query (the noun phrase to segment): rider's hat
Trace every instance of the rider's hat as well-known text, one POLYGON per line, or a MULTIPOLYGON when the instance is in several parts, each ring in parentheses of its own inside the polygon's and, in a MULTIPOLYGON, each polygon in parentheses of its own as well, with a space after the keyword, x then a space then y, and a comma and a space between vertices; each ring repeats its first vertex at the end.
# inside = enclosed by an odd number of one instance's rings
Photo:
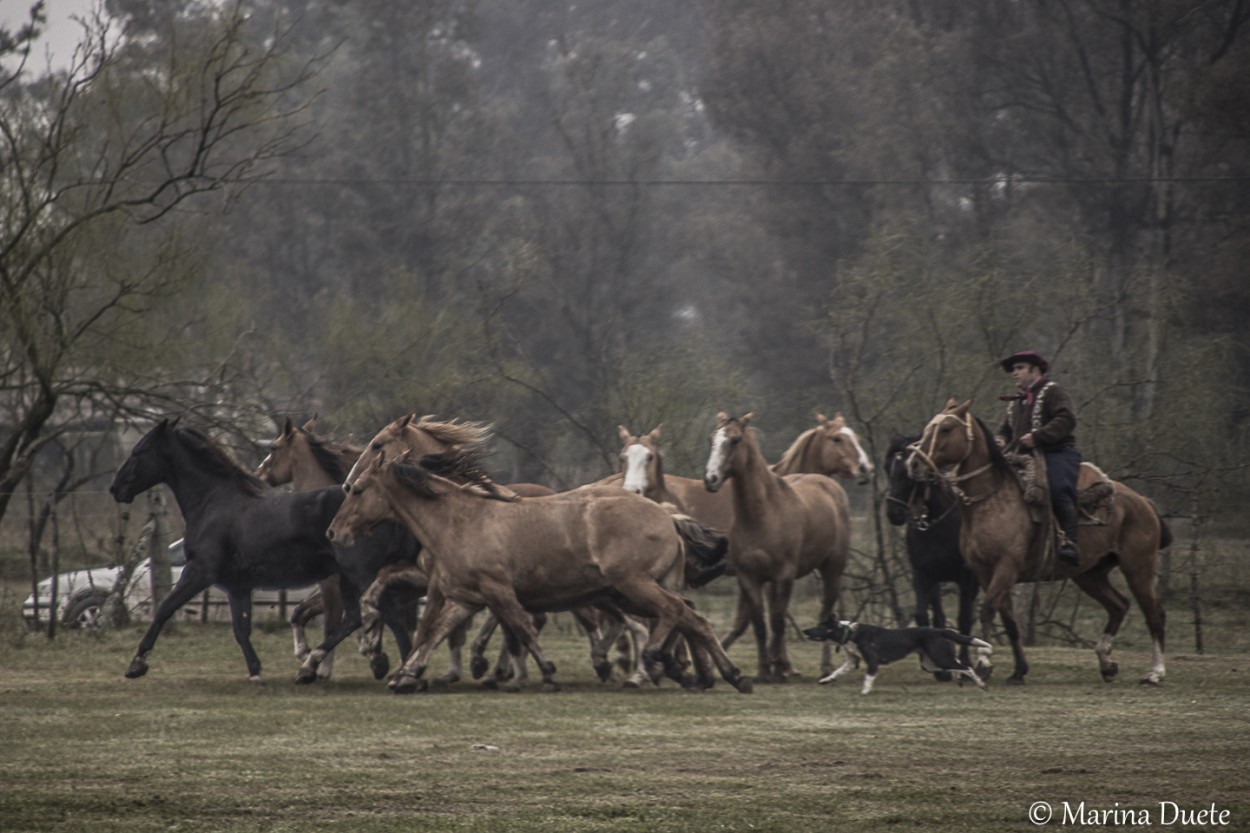
POLYGON ((1002 359, 1000 363, 1004 370, 1010 372, 1014 364, 1021 362, 1027 362, 1036 365, 1043 374, 1047 372, 1049 366, 1047 360, 1039 353, 1035 351, 1021 351, 1002 359))

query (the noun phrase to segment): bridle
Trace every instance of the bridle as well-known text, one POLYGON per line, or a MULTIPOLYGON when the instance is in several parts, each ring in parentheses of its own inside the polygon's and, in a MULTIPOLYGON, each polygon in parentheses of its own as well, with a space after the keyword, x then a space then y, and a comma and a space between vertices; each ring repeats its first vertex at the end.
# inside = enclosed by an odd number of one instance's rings
MULTIPOLYGON (((912 479, 909 475, 903 474, 911 481, 912 485, 906 501, 891 494, 886 495, 887 503, 893 503, 902 506, 906 512, 908 524, 920 532, 927 532, 934 526, 942 522, 959 505, 953 501, 937 518, 930 519, 928 510, 931 504, 932 495, 931 490, 940 481, 934 478, 927 478, 922 481, 912 479), (919 502, 920 511, 913 511, 913 507, 917 505, 917 495, 922 488, 923 493, 919 502)), ((892 481, 897 476, 894 471, 894 466, 905 465, 904 449, 891 455, 889 465, 890 471, 889 476, 892 481)))
POLYGON ((922 432, 921 439, 907 447, 922 460, 933 477, 945 483, 956 497, 966 506, 988 499, 998 490, 998 485, 987 493, 971 497, 957 485, 991 470, 993 466, 992 461, 972 471, 960 473, 962 468, 972 453, 975 439, 975 420, 971 413, 965 413, 962 417, 957 414, 944 412, 935 416, 922 432), (966 440, 964 454, 951 468, 950 473, 944 473, 931 457, 936 444, 936 427, 947 420, 953 420, 964 427, 966 440), (923 448, 922 444, 926 436, 930 437, 927 451, 923 448))

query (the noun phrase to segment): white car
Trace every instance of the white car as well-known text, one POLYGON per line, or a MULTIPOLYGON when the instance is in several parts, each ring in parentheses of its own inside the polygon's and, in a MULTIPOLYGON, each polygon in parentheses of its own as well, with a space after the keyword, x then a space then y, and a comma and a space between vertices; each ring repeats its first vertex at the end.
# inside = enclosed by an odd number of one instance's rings
MULTIPOLYGON (((59 620, 70 627, 95 627, 102 607, 121 570, 113 566, 60 573, 57 577, 57 611, 59 620)), ((175 618, 184 621, 230 621, 228 598, 220 589, 213 587, 182 607, 175 618)), ((126 595, 126 604, 133 621, 151 620, 153 610, 149 559, 139 563, 126 595)), ((23 605, 23 617, 30 626, 34 627, 46 622, 52 599, 53 578, 49 577, 37 584, 38 614, 36 618, 36 594, 27 597, 23 605)), ((256 589, 253 593, 254 617, 267 614, 278 615, 282 613, 282 591, 256 589)), ((186 563, 182 539, 170 545, 172 583, 177 582, 186 563)), ((308 597, 315 590, 315 586, 285 591, 287 611, 308 597)))

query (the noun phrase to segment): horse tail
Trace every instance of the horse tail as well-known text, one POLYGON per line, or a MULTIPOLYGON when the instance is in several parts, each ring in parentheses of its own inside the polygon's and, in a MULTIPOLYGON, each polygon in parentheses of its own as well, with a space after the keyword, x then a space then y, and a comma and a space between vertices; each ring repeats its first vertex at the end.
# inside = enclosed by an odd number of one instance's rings
POLYGON ((691 517, 682 513, 670 504, 661 504, 668 511, 683 545, 685 556, 685 577, 688 587, 698 587, 704 585, 725 572, 726 566, 725 558, 728 548, 728 538, 719 531, 706 527, 691 517))
POLYGON ((1160 537, 1158 549, 1161 550, 1168 548, 1174 541, 1174 536, 1170 526, 1160 512, 1156 503, 1152 500, 1147 499, 1159 522, 1160 526, 1160 537))

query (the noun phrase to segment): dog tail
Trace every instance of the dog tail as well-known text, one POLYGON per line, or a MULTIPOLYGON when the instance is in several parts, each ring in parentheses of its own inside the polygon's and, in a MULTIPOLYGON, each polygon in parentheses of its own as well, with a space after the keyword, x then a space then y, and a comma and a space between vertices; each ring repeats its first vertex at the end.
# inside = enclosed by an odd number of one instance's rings
POLYGON ((958 644, 964 645, 978 649, 978 653, 982 655, 987 655, 992 653, 993 647, 990 643, 978 638, 965 635, 951 628, 944 628, 941 632, 944 637, 958 644))

